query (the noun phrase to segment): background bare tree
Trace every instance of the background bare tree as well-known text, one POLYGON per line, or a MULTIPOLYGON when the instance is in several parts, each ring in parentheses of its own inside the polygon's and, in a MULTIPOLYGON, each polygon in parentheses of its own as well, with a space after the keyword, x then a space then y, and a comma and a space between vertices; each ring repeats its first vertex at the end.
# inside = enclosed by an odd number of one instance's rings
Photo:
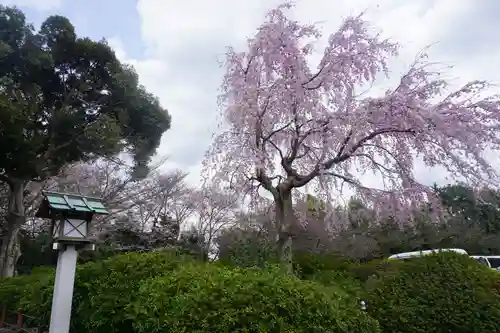
MULTIPOLYGON (((178 239, 180 226, 182 221, 176 217, 186 219, 187 214, 181 206, 177 207, 175 203, 180 203, 189 191, 183 180, 186 175, 178 170, 161 172, 157 167, 146 178, 137 180, 130 177, 130 168, 124 163, 115 159, 102 159, 92 163, 80 163, 68 166, 56 177, 49 179, 42 183, 34 183, 29 185, 25 195, 26 211, 33 212, 38 206, 41 196, 41 189, 63 192, 67 192, 100 197, 104 199, 107 207, 111 213, 105 216, 98 216, 92 225, 92 232, 101 244, 99 247, 117 250, 132 250, 149 249, 175 243, 178 239)), ((40 251, 50 251, 50 238, 47 233, 51 222, 30 217, 23 228, 23 246, 31 249, 30 241, 36 246, 41 247, 40 251)), ((33 265, 32 259, 25 256, 20 259, 22 265, 33 265)), ((51 260, 52 256, 48 254, 42 260, 51 260)), ((32 251, 27 255, 33 257, 32 251)))
POLYGON ((203 243, 202 247, 206 254, 214 255, 214 241, 223 229, 232 226, 238 213, 238 203, 239 197, 230 192, 222 192, 215 184, 207 183, 201 189, 194 191, 191 196, 194 207, 194 211, 193 218, 195 222, 194 226, 199 238, 203 243))

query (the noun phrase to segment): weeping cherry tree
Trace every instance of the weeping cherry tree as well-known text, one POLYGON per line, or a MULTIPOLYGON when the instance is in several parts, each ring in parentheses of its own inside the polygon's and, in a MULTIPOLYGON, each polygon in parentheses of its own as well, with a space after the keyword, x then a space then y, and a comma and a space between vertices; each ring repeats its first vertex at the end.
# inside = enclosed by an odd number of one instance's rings
POLYGON ((240 193, 249 193, 255 198, 259 187, 268 191, 274 200, 275 218, 279 229, 278 246, 283 263, 290 268, 293 225, 301 215, 294 211, 293 198, 303 194, 298 189, 307 186, 324 200, 330 200, 347 188, 375 211, 406 219, 411 211, 422 202, 430 202, 432 190, 416 180, 414 166, 417 157, 428 167, 442 166, 451 174, 473 183, 493 179, 495 173, 491 165, 484 157, 485 150, 500 148, 500 97, 487 94, 488 82, 472 81, 452 92, 439 70, 425 60, 425 55, 419 56, 396 86, 375 98, 361 93, 374 83, 380 74, 388 75, 387 61, 398 54, 398 44, 371 33, 361 16, 346 18, 338 30, 330 35, 317 69, 311 68, 308 60, 314 50, 311 42, 321 35, 314 25, 303 25, 286 16, 292 5, 285 3, 269 12, 265 21, 249 41, 246 52, 238 52, 231 48, 227 52, 220 102, 223 130, 214 140, 207 153, 204 166, 207 173, 240 193), (384 185, 376 189, 362 183, 363 175, 378 174, 384 185))

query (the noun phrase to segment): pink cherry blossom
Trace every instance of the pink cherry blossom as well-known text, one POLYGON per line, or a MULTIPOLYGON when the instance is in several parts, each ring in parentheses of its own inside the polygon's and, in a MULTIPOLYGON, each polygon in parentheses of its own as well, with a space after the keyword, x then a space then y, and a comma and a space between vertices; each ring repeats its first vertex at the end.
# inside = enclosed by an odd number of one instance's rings
POLYGON ((430 198, 430 190, 415 179, 414 168, 415 158, 419 157, 427 166, 442 166, 451 174, 475 183, 495 178, 495 170, 484 157, 485 149, 498 149, 500 145, 500 97, 485 95, 489 84, 483 81, 470 82, 458 90, 451 92, 439 69, 427 62, 425 54, 421 54, 395 87, 379 97, 368 97, 362 94, 380 74, 388 75, 387 61, 398 54, 399 45, 370 32, 361 16, 346 18, 338 30, 331 34, 317 70, 309 66, 308 58, 313 49, 311 42, 321 35, 313 25, 303 25, 288 18, 286 12, 293 6, 286 3, 269 12, 265 21, 248 41, 248 49, 242 53, 228 48, 220 103, 223 126, 207 153, 204 168, 219 182, 228 184, 241 193, 254 193, 258 185, 272 194, 283 237, 290 237, 286 232, 293 219, 291 196, 300 194, 297 188, 313 185, 318 195, 327 199, 344 186, 348 186, 361 199, 378 211, 402 215, 430 198), (375 189, 362 185, 359 174, 375 171, 384 179, 384 188, 375 189))

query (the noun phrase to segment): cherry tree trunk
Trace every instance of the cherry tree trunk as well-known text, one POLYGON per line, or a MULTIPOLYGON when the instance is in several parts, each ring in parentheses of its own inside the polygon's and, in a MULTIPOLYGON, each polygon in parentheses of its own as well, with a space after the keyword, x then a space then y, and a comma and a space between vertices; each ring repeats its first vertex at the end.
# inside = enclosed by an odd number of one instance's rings
POLYGON ((276 213, 276 223, 278 230, 277 248, 279 257, 282 264, 291 275, 293 272, 292 257, 292 232, 295 219, 293 211, 293 205, 291 193, 291 189, 286 188, 284 189, 280 188, 278 192, 280 196, 274 197, 276 213))
POLYGON ((21 255, 19 241, 19 232, 22 226, 25 222, 24 191, 25 187, 25 182, 21 180, 15 179, 16 180, 11 180, 7 215, 2 227, 2 231, 0 243, 0 277, 10 277, 14 275, 16 262, 21 255))

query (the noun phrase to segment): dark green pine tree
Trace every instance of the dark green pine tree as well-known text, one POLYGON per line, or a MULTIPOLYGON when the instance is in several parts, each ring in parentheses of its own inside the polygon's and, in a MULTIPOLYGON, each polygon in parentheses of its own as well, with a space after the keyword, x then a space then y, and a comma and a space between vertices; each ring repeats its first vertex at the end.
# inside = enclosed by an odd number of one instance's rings
POLYGON ((7 216, 2 229, 0 253, 0 276, 12 275, 16 257, 16 241, 21 225, 26 221, 22 195, 28 182, 39 181, 56 174, 64 165, 78 161, 85 161, 126 151, 134 155, 136 176, 144 175, 150 158, 158 146, 162 135, 170 126, 171 121, 168 112, 160 106, 159 100, 138 84, 138 77, 132 68, 119 62, 115 54, 105 41, 95 41, 77 36, 74 27, 66 17, 52 16, 46 19, 38 32, 26 20, 25 16, 18 8, 0 6, 0 180, 8 185, 10 190, 7 216))

